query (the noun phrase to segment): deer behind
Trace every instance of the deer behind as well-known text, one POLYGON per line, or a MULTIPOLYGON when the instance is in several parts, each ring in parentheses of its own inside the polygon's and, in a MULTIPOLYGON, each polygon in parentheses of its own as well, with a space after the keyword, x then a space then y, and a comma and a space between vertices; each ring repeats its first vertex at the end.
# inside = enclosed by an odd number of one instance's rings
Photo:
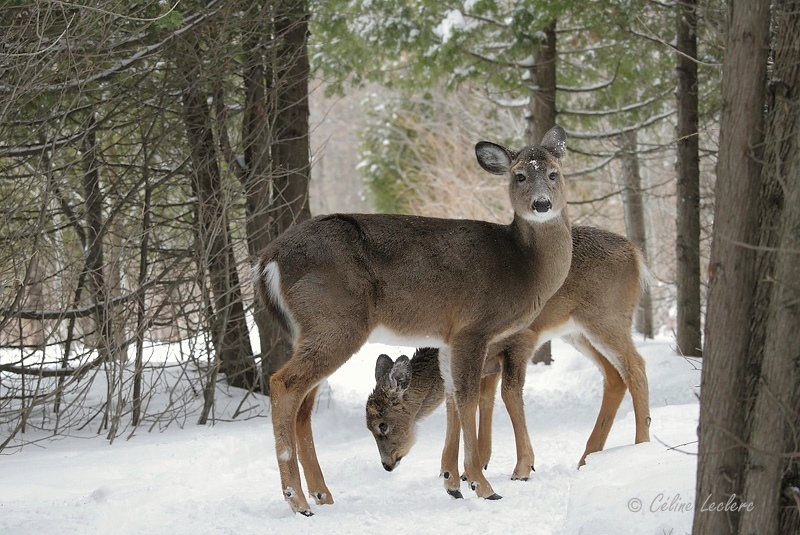
MULTIPOLYGON (((647 272, 641 253, 630 241, 618 235, 595 228, 577 226, 572 228, 573 254, 570 272, 564 284, 548 302, 529 328, 538 346, 555 337, 563 337, 598 365, 604 377, 603 399, 596 423, 579 463, 584 464, 587 454, 602 450, 626 389, 630 390, 633 401, 636 424, 635 443, 649 441, 649 399, 644 360, 634 347, 631 335, 632 316, 647 278, 647 272)), ((379 357, 376 366, 376 387, 366 403, 367 426, 375 437, 384 466, 388 471, 395 467, 390 461, 394 451, 405 456, 413 444, 415 425, 445 399, 442 379, 436 371, 437 350, 426 348, 417 351, 412 360, 402 356, 394 363, 386 354, 379 357)), ((491 416, 500 368, 514 367, 515 353, 508 351, 508 344, 501 343, 490 348, 492 358, 487 360, 482 381, 480 407, 479 453, 483 467, 488 463, 491 452, 491 416)), ((532 450, 526 431, 517 432, 518 423, 514 421, 517 443, 518 459, 512 479, 527 479, 533 464, 532 450)), ((522 381, 507 383, 504 374, 503 397, 512 419, 522 411, 522 381)), ((448 440, 443 457, 443 471, 448 470, 448 458, 457 457, 459 429, 448 429, 448 440)))
MULTIPOLYGON (((396 215, 334 215, 315 218, 287 230, 266 248, 257 270, 257 283, 263 302, 293 337, 293 356, 270 380, 272 419, 283 494, 293 511, 311 515, 300 485, 298 459, 303 466, 310 495, 319 503, 333 503, 317 460, 309 415, 319 383, 337 369, 369 339, 440 348, 439 365, 446 392, 451 396, 465 437, 466 475, 480 498, 499 498, 483 475, 478 461, 475 419, 481 374, 488 346, 526 327, 567 277, 572 252, 570 227, 566 212, 566 189, 560 163, 567 149, 564 130, 557 126, 546 134, 540 146, 527 147, 518 153, 485 141, 475 146, 479 164, 490 173, 507 176, 514 218, 508 226, 479 221, 441 219, 396 215)), ((459 478, 444 481, 449 494, 458 492, 459 478)))

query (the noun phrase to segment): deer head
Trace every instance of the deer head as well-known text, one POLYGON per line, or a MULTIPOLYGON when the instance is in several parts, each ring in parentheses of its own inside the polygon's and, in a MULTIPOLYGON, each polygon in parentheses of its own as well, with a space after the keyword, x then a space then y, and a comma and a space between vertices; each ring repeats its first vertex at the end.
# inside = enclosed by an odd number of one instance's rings
POLYGON ((377 359, 375 372, 376 386, 368 399, 366 414, 367 426, 372 433, 376 441, 384 469, 391 472, 413 446, 415 439, 415 420, 414 415, 419 407, 419 403, 409 403, 405 398, 412 376, 409 357, 402 355, 394 363, 389 356, 382 354, 377 359))

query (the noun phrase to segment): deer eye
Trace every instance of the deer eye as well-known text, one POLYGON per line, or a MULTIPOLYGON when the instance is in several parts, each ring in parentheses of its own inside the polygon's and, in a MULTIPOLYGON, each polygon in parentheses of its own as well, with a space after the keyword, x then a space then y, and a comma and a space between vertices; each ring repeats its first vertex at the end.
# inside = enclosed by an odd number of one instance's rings
POLYGON ((554 181, 557 179, 558 175, 558 171, 554 170, 551 170, 549 174, 549 179, 554 181))
POLYGON ((519 183, 525 182, 526 180, 526 175, 523 173, 516 173, 515 176, 516 181, 519 183))
POLYGON ((388 430, 388 425, 384 422, 382 422, 378 424, 378 429, 380 433, 385 435, 388 430))

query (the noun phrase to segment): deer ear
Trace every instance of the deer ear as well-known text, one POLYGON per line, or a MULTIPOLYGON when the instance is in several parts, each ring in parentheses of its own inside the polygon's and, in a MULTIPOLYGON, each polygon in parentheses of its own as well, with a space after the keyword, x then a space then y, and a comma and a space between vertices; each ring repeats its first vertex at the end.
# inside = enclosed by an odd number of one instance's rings
POLYGON ((566 144, 566 133, 563 127, 556 125, 546 133, 542 141, 541 146, 549 152, 556 158, 560 160, 565 156, 567 151, 566 144))
POLYGON ((411 375, 410 361, 408 357, 402 354, 395 362, 389 374, 389 383, 392 388, 399 395, 403 394, 407 389, 410 383, 411 375))
POLYGON ((389 374, 392 369, 394 363, 389 356, 385 354, 381 354, 378 358, 376 363, 375 376, 376 382, 380 384, 381 383, 387 381, 389 374))
POLYGON ((482 168, 490 173, 497 175, 505 175, 510 171, 511 164, 516 157, 514 152, 502 146, 490 142, 482 141, 477 143, 475 149, 477 159, 482 168))

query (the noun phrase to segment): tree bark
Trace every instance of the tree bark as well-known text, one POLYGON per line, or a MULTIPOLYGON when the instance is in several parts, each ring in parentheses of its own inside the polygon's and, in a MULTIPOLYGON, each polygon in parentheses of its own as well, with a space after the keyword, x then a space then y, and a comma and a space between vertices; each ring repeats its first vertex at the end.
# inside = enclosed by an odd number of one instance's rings
MULTIPOLYGON (((557 55, 556 22, 554 19, 544 30, 545 39, 533 51, 534 62, 530 70, 530 94, 526 136, 528 144, 540 144, 545 134, 556 124, 556 77, 557 55)), ((552 364, 552 354, 551 343, 548 341, 537 350, 532 358, 532 363, 543 363, 547 365, 552 364)))
POLYGON ((533 65, 530 69, 530 94, 526 136, 528 144, 539 144, 545 135, 556 123, 556 77, 557 55, 556 22, 554 19, 543 31, 545 38, 533 51, 533 65))
POLYGON ((677 5, 677 62, 676 69, 678 82, 677 89, 677 135, 678 143, 677 166, 677 223, 676 242, 677 264, 677 348, 681 355, 699 356, 701 352, 700 246, 698 110, 697 44, 696 31, 696 0, 680 0, 677 5))
MULTIPOLYGON (((270 206, 272 183, 272 165, 270 151, 272 139, 272 128, 267 103, 268 77, 274 72, 265 66, 266 60, 265 53, 272 48, 273 42, 263 42, 262 37, 272 34, 272 16, 267 7, 267 1, 260 6, 254 4, 248 17, 250 22, 245 25, 245 35, 243 41, 243 74, 245 94, 245 106, 242 127, 242 138, 244 162, 241 179, 245 192, 247 212, 246 230, 249 255, 253 264, 271 240, 270 217, 270 206)), ((288 342, 263 305, 257 302, 254 308, 254 318, 259 334, 262 360, 270 359, 273 354, 287 354, 291 348, 288 342)), ((268 394, 268 381, 264 381, 261 388, 268 394)))
POLYGON ((742 510, 739 534, 797 533, 800 529, 800 512, 793 501, 784 496, 785 489, 800 483, 800 469, 797 458, 791 460, 790 455, 800 453, 800 436, 797 430, 797 416, 800 412, 800 368, 796 365, 800 358, 797 346, 797 334, 800 330, 800 209, 800 148, 798 144, 800 121, 798 103, 800 92, 800 67, 797 61, 797 51, 800 46, 800 1, 784 0, 775 6, 775 25, 778 31, 775 43, 772 76, 773 82, 765 136, 764 175, 770 174, 778 184, 784 199, 775 231, 774 269, 764 284, 770 291, 764 340, 763 359, 752 418, 752 428, 744 477, 743 501, 755 504, 752 511, 742 510))
POLYGON ((95 309, 95 343, 98 353, 105 359, 114 358, 111 340, 112 330, 108 304, 109 295, 104 274, 103 219, 103 195, 100 183, 99 166, 97 159, 96 122, 93 113, 88 122, 84 139, 82 159, 83 167, 83 183, 85 199, 86 234, 86 265, 91 293, 91 302, 95 309))
POLYGON ((142 224, 142 235, 139 250, 139 265, 138 282, 139 286, 136 299, 136 324, 135 339, 136 349, 134 365, 132 411, 131 422, 134 427, 138 426, 141 420, 143 371, 144 371, 143 359, 145 334, 147 330, 146 305, 147 294, 145 286, 149 265, 151 221, 152 190, 149 179, 149 156, 146 137, 142 135, 143 159, 142 172, 144 180, 144 192, 142 224))
POLYGON ((200 61, 194 56, 192 48, 187 47, 179 59, 183 77, 183 116, 190 152, 192 189, 196 199, 197 234, 201 268, 207 271, 213 295, 214 308, 211 320, 212 338, 220 367, 229 384, 249 389, 256 384, 255 365, 249 340, 249 336, 226 212, 229 208, 225 201, 220 172, 216 157, 215 142, 207 96, 198 77, 200 61))
MULTIPOLYGON (((639 166, 637 133, 634 129, 621 135, 622 152, 621 163, 621 170, 623 185, 623 204, 627 234, 628 238, 641 250, 646 261, 647 258, 647 243, 645 223, 645 211, 644 198, 641 186, 641 178, 639 166)), ((634 322, 636 330, 647 338, 653 338, 653 318, 651 292, 649 287, 644 289, 638 306, 635 313, 634 322)))
POLYGON ((700 511, 705 499, 725 503, 731 495, 741 499, 741 472, 745 459, 745 427, 744 400, 750 393, 743 391, 745 360, 749 342, 749 317, 755 289, 755 253, 752 247, 758 241, 758 215, 753 205, 759 194, 764 92, 769 38, 770 6, 767 0, 732 1, 728 7, 729 22, 722 85, 723 104, 720 131, 720 149, 717 173, 715 223, 709 271, 710 283, 701 392, 697 486, 693 532, 699 535, 737 533, 739 516, 733 512, 700 511))
MULTIPOLYGON (((306 0, 279 0, 275 6, 275 37, 274 46, 276 62, 274 68, 274 143, 272 147, 272 173, 271 224, 270 239, 274 238, 291 226, 310 218, 308 195, 310 175, 309 120, 308 86, 310 73, 307 48, 309 15, 306 0)), ((269 355, 262 359, 264 376, 269 377, 283 365, 290 356, 287 338, 273 322, 270 326, 272 333, 269 338, 269 355)))

